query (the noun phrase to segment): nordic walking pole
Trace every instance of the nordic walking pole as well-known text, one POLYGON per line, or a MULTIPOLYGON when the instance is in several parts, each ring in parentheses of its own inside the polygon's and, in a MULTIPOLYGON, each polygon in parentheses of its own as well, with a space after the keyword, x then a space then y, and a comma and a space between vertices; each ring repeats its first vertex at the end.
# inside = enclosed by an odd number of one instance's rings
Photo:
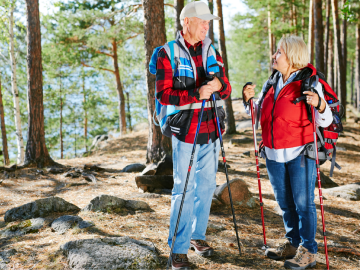
POLYGON ((328 253, 326 236, 325 221, 324 213, 323 200, 321 184, 320 171, 320 167, 318 154, 318 150, 316 134, 315 112, 315 110, 313 106, 311 106, 312 119, 313 125, 313 132, 315 149, 316 157, 316 164, 317 172, 318 186, 319 190, 320 204, 322 219, 323 232, 324 240, 325 253, 326 257, 326 261, 327 269, 329 270, 329 264, 328 253))
POLYGON ((216 99, 214 94, 212 94, 212 98, 214 102, 214 106, 216 118, 216 121, 219 135, 221 150, 224 164, 226 176, 227 184, 229 195, 232 212, 235 229, 237 240, 239 252, 240 257, 241 255, 241 249, 237 226, 236 221, 235 213, 233 204, 231 192, 230 185, 227 168, 226 163, 225 153, 223 143, 221 131, 220 124, 218 116, 217 108, 216 99))
MULTIPOLYGON (((252 123, 253 136, 255 153, 256 163, 258 182, 259 197, 260 203, 261 212, 262 224, 263 232, 264 244, 262 248, 265 251, 268 247, 266 241, 265 223, 264 220, 263 202, 262 198, 261 185, 260 175, 259 166, 259 162, 258 158, 259 154, 256 136, 255 121, 255 119, 253 109, 253 98, 250 98, 250 109, 251 113, 252 123)), ((251 84, 253 83, 249 82, 244 86, 249 85, 253 85, 251 84)))
POLYGON ((172 244, 170 253, 166 268, 168 270, 169 266, 171 263, 173 251, 177 235, 177 232, 181 216, 183 206, 185 197, 188 183, 190 175, 194 157, 196 148, 197 139, 201 124, 206 100, 203 100, 202 103, 201 110, 199 115, 197 128, 195 136, 194 141, 193 147, 190 160, 189 167, 186 179, 182 198, 179 210, 179 212, 175 229, 174 234, 172 240, 172 244))

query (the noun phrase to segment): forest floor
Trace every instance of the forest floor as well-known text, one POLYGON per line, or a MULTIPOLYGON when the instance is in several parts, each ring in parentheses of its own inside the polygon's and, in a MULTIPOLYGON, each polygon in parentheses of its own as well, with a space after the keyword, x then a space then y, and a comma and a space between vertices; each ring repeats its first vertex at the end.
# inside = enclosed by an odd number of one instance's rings
MULTIPOLYGON (((9 269, 68 269, 68 264, 59 247, 68 241, 93 238, 127 236, 137 239, 152 241, 160 251, 161 269, 165 269, 166 261, 170 250, 167 243, 171 197, 167 194, 149 197, 136 187, 135 178, 140 173, 99 173, 97 185, 77 179, 66 178, 62 175, 44 174, 36 174, 36 169, 22 169, 0 184, 0 229, 10 225, 3 222, 5 212, 10 209, 38 199, 56 195, 82 208, 92 199, 101 194, 113 195, 125 199, 136 199, 146 201, 154 211, 143 213, 130 213, 126 215, 94 212, 80 212, 79 216, 85 220, 94 222, 96 226, 85 230, 70 230, 62 236, 53 232, 47 227, 34 234, 29 234, 19 237, 0 239, 0 250, 13 248, 17 251, 8 265, 9 269)), ((193 269, 283 269, 283 261, 274 261, 264 257, 260 208, 246 208, 236 206, 236 215, 242 246, 242 255, 239 257, 231 212, 229 208, 215 209, 211 211, 209 223, 214 224, 207 232, 207 239, 215 250, 214 257, 203 258, 190 251, 188 253, 193 269)), ((328 195, 324 202, 330 265, 330 269, 360 269, 360 202, 346 200, 328 195)), ((101 148, 91 156, 57 161, 64 165, 83 168, 84 164, 95 164, 101 167, 119 170, 132 163, 145 163, 147 139, 147 129, 101 143, 101 148)), ((258 184, 254 157, 241 156, 242 152, 253 151, 253 143, 236 146, 229 144, 231 138, 252 137, 252 132, 248 124, 250 118, 245 114, 241 100, 233 101, 236 120, 239 125, 238 134, 224 137, 226 156, 230 166, 229 173, 230 180, 237 178, 245 180, 254 196, 258 198, 258 184)), ((335 169, 332 180, 340 185, 360 182, 360 124, 355 123, 352 113, 348 112, 348 118, 338 144, 342 150, 338 151, 337 161, 342 167, 341 171, 335 169)), ((262 168, 261 175, 267 240, 269 246, 274 246, 278 242, 284 240, 284 230, 281 216, 276 211, 277 204, 265 168, 262 168)), ((318 226, 316 239, 319 245, 316 269, 326 269, 319 202, 318 197, 315 198, 318 217, 318 226)), ((222 169, 217 175, 217 185, 227 182, 222 169)), ((320 168, 328 176, 330 166, 329 161, 320 168)), ((314 195, 318 195, 317 188, 314 195)))

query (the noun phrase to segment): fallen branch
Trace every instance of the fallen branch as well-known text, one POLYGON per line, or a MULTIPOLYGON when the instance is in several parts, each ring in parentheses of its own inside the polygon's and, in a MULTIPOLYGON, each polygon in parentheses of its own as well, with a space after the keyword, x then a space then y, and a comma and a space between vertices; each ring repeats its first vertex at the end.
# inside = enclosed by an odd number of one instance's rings
POLYGON ((350 254, 353 255, 360 256, 360 252, 354 249, 346 247, 330 247, 327 249, 331 252, 340 253, 350 254))

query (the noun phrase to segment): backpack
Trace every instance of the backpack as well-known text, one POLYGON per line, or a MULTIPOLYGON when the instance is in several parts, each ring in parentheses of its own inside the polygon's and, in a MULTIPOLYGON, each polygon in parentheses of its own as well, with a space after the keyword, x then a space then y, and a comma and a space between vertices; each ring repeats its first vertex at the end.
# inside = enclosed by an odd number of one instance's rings
MULTIPOLYGON (((335 167, 341 170, 341 166, 336 163, 336 145, 338 138, 340 134, 343 130, 340 113, 340 103, 336 94, 325 80, 325 76, 321 73, 317 71, 317 74, 308 78, 303 82, 302 86, 304 90, 316 92, 314 88, 319 83, 321 83, 324 96, 325 100, 330 108, 332 113, 333 119, 332 123, 328 127, 324 128, 320 127, 316 127, 316 131, 318 143, 318 154, 320 165, 324 164, 328 159, 331 163, 330 172, 330 177, 332 177, 334 168, 335 167)), ((307 144, 304 150, 304 154, 312 159, 316 159, 316 154, 314 150, 314 142, 307 144)), ((311 110, 311 106, 307 104, 307 109, 308 119, 312 122, 311 110)), ((306 99, 305 95, 304 97, 298 98, 294 103, 306 99)))
MULTIPOLYGON (((340 114, 340 103, 336 94, 327 83, 323 74, 319 72, 312 77, 305 69, 302 75, 300 74, 302 82, 302 92, 307 91, 305 90, 316 92, 314 88, 319 83, 321 83, 325 100, 330 108, 332 113, 333 119, 332 124, 326 128, 318 127, 316 129, 319 161, 321 165, 328 160, 331 162, 330 176, 332 178, 334 167, 341 169, 340 165, 336 163, 336 143, 340 133, 343 129, 340 114)), ((278 77, 274 75, 278 72, 274 71, 270 77, 264 91, 262 98, 258 103, 259 109, 267 93, 272 87, 276 88, 278 77)), ((306 145, 302 154, 314 160, 316 159, 316 156, 314 142, 313 142, 306 145)), ((259 153, 262 158, 266 158, 265 151, 265 147, 261 141, 259 145, 259 153)), ((312 122, 311 106, 306 103, 307 115, 310 122, 312 122)), ((301 94, 303 95, 294 101, 294 104, 306 99, 306 94, 301 94)), ((260 116, 260 109, 257 114, 256 127, 257 128, 260 116)))
MULTIPOLYGON (((163 105, 159 102, 155 95, 155 108, 153 116, 153 121, 155 125, 160 127, 162 133, 166 136, 171 137, 171 131, 167 128, 166 121, 168 117, 175 114, 180 111, 175 109, 175 105, 163 105), (156 115, 157 121, 154 119, 156 115)), ((172 41, 168 43, 171 53, 170 59, 173 72, 174 76, 179 62, 179 52, 174 50, 174 43, 177 41, 172 41)), ((163 46, 161 46, 154 49, 149 65, 149 70, 151 74, 156 75, 156 67, 157 63, 158 55, 163 46)), ((155 94, 156 92, 156 85, 155 87, 155 94)))

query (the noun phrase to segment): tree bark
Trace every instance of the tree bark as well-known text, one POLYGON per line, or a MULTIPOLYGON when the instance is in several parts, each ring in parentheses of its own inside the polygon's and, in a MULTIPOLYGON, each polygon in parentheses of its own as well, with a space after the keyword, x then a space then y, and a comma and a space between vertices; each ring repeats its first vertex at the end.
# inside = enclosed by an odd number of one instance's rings
POLYGON ((292 4, 293 14, 293 18, 294 32, 297 37, 298 34, 297 21, 298 21, 296 9, 296 6, 293 2, 292 4))
POLYGON ((351 81, 350 80, 351 87, 350 85, 351 91, 350 104, 353 105, 354 105, 354 62, 352 59, 351 62, 350 67, 351 67, 350 71, 351 81))
POLYGON ((60 69, 60 71, 60 104, 60 149, 61 153, 60 158, 63 159, 63 155, 64 151, 63 146, 63 132, 62 128, 63 122, 63 106, 62 89, 62 74, 60 69))
POLYGON ((329 33, 329 43, 328 50, 327 69, 327 81, 332 88, 333 89, 335 90, 334 79, 334 57, 333 38, 333 34, 331 30, 329 33))
POLYGON ((7 136, 6 131, 4 111, 3 104, 2 96, 1 81, 1 76, 0 78, 0 117, 1 125, 2 143, 3 149, 4 165, 9 165, 10 163, 8 151, 7 136))
POLYGON ((326 2, 326 19, 325 28, 324 53, 324 74, 326 75, 328 72, 328 66, 329 48, 329 43, 330 25, 330 11, 331 5, 330 0, 325 0, 326 2))
POLYGON ((176 37, 177 32, 182 30, 182 27, 180 21, 180 14, 184 6, 184 0, 174 0, 175 14, 175 39, 176 37))
POLYGON ((172 152, 171 139, 162 135, 160 128, 153 123, 153 114, 155 110, 155 85, 156 77, 149 72, 149 64, 154 48, 164 45, 166 42, 165 19, 164 8, 164 0, 143 0, 144 16, 144 39, 146 58, 145 64, 147 88, 147 104, 149 128, 149 136, 147 148, 147 158, 146 156, 147 163, 160 161, 164 154, 171 156, 172 152))
POLYGON ((86 153, 88 151, 87 142, 87 133, 88 125, 87 108, 87 99, 85 85, 85 75, 83 71, 82 78, 83 97, 83 101, 84 119, 84 141, 86 153))
POLYGON ((45 141, 44 117, 43 98, 43 87, 42 66, 41 43, 41 38, 38 0, 26 0, 27 16, 27 34, 28 46, 27 63, 28 93, 28 108, 29 112, 28 121, 28 129, 26 150, 25 157, 25 165, 41 167, 52 165, 55 164, 48 152, 45 141))
MULTIPOLYGON (((346 70, 347 68, 347 17, 346 13, 344 13, 344 17, 342 21, 341 28, 341 46, 343 62, 343 66, 345 69, 344 75, 345 77, 344 81, 346 82, 346 78, 347 74, 346 70)), ((341 3, 342 8, 344 8, 344 7, 346 0, 342 0, 341 3)), ((346 90, 346 87, 345 88, 346 90)))
POLYGON ((337 74, 337 84, 339 91, 339 98, 340 102, 342 105, 344 110, 343 114, 343 118, 346 119, 346 75, 346 71, 344 65, 344 61, 342 55, 342 49, 340 37, 340 28, 338 14, 338 1, 336 0, 331 0, 332 4, 333 25, 334 27, 334 38, 335 42, 334 43, 336 58, 337 65, 337 70, 335 71, 337 74))
MULTIPOLYGON (((305 23, 305 16, 302 16, 301 21, 302 28, 301 31, 301 35, 303 40, 305 41, 305 30, 306 32, 305 23)), ((303 10, 303 14, 305 14, 306 8, 306 1, 304 0, 302 0, 303 10)))
POLYGON ((11 81, 14 107, 15 125, 16 129, 17 149, 18 150, 17 157, 17 163, 19 164, 24 162, 24 145, 22 133, 21 120, 20 106, 19 101, 19 93, 17 85, 16 64, 15 54, 14 49, 14 34, 13 30, 14 24, 13 17, 14 7, 12 6, 10 10, 9 23, 9 31, 10 37, 9 35, 10 51, 11 73, 11 81))
POLYGON ((309 22, 308 41, 308 49, 310 56, 310 63, 314 64, 314 0, 310 0, 309 9, 309 22))
POLYGON ((360 23, 359 21, 356 25, 356 40, 355 59, 355 86, 357 94, 356 102, 357 110, 360 111, 360 23))
POLYGON ((274 52, 274 48, 273 37, 271 26, 271 14, 270 5, 268 5, 268 31, 269 49, 269 58, 270 62, 269 69, 269 74, 273 73, 272 72, 272 56, 274 52))
MULTIPOLYGON (((224 64, 226 77, 229 79, 228 70, 229 66, 228 65, 226 47, 225 41, 223 13, 222 12, 222 5, 221 0, 217 0, 217 16, 221 18, 221 20, 219 20, 219 45, 220 53, 222 57, 224 64)), ((225 101, 225 107, 227 123, 226 129, 226 133, 228 134, 232 134, 236 133, 236 130, 234 114, 233 112, 231 96, 229 96, 225 101)))
POLYGON ((134 130, 132 129, 131 118, 130 103, 129 92, 126 92, 127 109, 127 115, 128 123, 130 131, 134 130))
POLYGON ((315 38, 316 58, 316 69, 321 72, 324 73, 324 33, 323 28, 322 7, 322 0, 314 0, 314 30, 315 28, 314 34, 315 38))
MULTIPOLYGON (((213 45, 214 43, 214 25, 213 20, 210 20, 209 30, 208 34, 210 39, 211 39, 213 45)), ((213 0, 208 0, 208 3, 211 14, 213 14, 214 5, 213 0)))
POLYGON ((113 54, 113 60, 114 68, 115 72, 114 72, 116 79, 116 83, 117 91, 119 102, 119 118, 120 136, 126 133, 126 122, 125 103, 125 99, 122 85, 120 75, 119 67, 118 62, 118 58, 117 45, 116 40, 112 40, 113 54))

